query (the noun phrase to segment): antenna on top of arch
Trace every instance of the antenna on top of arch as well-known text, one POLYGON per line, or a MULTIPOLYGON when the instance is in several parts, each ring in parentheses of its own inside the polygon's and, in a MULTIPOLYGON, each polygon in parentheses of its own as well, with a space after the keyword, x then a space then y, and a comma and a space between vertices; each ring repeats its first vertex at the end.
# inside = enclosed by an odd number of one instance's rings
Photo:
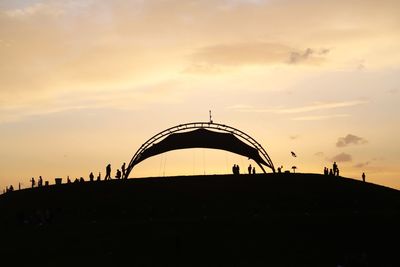
POLYGON ((212 113, 210 109, 209 112, 209 120, 210 118, 209 122, 212 123, 213 123, 212 117, 212 113))

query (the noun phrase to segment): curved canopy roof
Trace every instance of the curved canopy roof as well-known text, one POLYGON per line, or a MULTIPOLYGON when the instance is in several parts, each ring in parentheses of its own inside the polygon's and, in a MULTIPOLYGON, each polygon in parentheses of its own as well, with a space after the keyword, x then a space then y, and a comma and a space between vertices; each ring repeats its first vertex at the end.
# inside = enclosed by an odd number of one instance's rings
POLYGON ((271 159, 263 147, 253 138, 239 129, 227 125, 211 122, 194 122, 182 124, 166 129, 160 132, 149 139, 138 149, 132 158, 125 172, 124 178, 128 178, 130 173, 134 167, 141 162, 151 157, 173 150, 193 148, 203 148, 218 149, 227 151, 244 156, 255 161, 265 174, 266 172, 263 166, 270 168, 275 173, 275 169, 271 159))
POLYGON ((171 134, 158 143, 155 143, 140 154, 136 160, 135 165, 150 157, 174 150, 192 148, 205 148, 218 149, 232 152, 249 158, 260 164, 271 167, 260 155, 257 149, 243 142, 231 133, 225 133, 212 131, 202 128, 196 130, 180 133, 175 133, 171 134))

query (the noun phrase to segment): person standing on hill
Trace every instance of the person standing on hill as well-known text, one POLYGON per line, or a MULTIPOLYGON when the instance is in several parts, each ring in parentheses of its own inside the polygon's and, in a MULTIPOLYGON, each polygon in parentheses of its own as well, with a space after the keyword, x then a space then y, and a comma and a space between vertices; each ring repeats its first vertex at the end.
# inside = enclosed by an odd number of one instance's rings
POLYGON ((111 164, 108 164, 106 168, 106 173, 105 180, 111 179, 111 164))
POLYGON ((31 186, 33 189, 36 183, 34 177, 32 177, 30 181, 31 182, 31 186))
POLYGON ((366 176, 364 172, 363 171, 362 178, 363 182, 365 182, 365 180, 366 176))
POLYGON ((251 163, 248 167, 248 174, 251 174, 252 168, 251 163))
POLYGON ((126 172, 126 164, 125 161, 121 167, 122 173, 122 178, 125 178, 126 172))
POLYGON ((235 176, 237 173, 237 167, 235 163, 232 168, 232 172, 235 176))
POLYGON ((337 171, 338 167, 336 162, 334 162, 333 165, 333 175, 336 176, 337 175, 337 171))
POLYGON ((93 182, 94 180, 94 175, 92 171, 89 176, 90 182, 93 182))

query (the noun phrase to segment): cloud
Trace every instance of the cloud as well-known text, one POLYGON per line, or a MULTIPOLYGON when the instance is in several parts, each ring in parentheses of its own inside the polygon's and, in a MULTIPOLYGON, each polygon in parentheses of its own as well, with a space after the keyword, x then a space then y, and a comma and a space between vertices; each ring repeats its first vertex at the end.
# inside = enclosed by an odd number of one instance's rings
MULTIPOLYGON (((334 109, 347 107, 351 107, 365 104, 370 102, 363 100, 356 100, 352 101, 332 102, 318 102, 304 106, 298 107, 281 107, 265 109, 261 108, 257 108, 249 106, 232 106, 228 108, 235 109, 239 111, 246 112, 253 112, 257 113, 270 112, 280 114, 290 114, 311 112, 318 111, 334 109)), ((336 114, 338 115, 315 116, 309 118, 319 119, 323 119, 335 117, 342 117, 349 116, 346 114, 336 114)), ((298 120, 302 120, 299 117, 298 120)))
POLYGON ((357 69, 357 70, 361 71, 365 70, 366 66, 364 60, 362 60, 359 64, 358 62, 357 69))
POLYGON ((227 109, 238 110, 245 110, 254 109, 254 107, 250 105, 244 104, 235 104, 237 105, 228 106, 227 109))
POLYGON ((62 10, 61 5, 38 3, 34 3, 34 4, 19 8, 5 10, 4 13, 7 16, 13 18, 19 18, 19 19, 37 15, 52 16, 58 16, 63 13, 63 8, 62 10))
POLYGON ((293 135, 291 136, 288 137, 292 140, 295 140, 299 138, 301 136, 299 135, 293 135))
MULTIPOLYGON (((379 60, 368 57, 376 50, 385 51, 387 39, 375 36, 390 36, 390 47, 398 45, 397 28, 397 14, 393 5, 363 3, 356 6, 360 20, 353 21, 353 16, 345 17, 338 23, 335 11, 343 9, 343 4, 333 3, 258 0, 150 1, 137 0, 133 1, 78 0, 66 1, 18 1, 6 0, 0 2, 0 82, 0 105, 12 106, 22 101, 34 102, 36 98, 48 98, 66 91, 91 90, 94 94, 106 88, 111 91, 117 88, 137 87, 145 83, 173 78, 193 82, 188 88, 196 87, 195 78, 186 76, 180 72, 214 74, 245 65, 279 65, 311 65, 325 62, 324 66, 337 68, 337 63, 350 62, 365 56, 371 65, 383 59, 397 64, 398 57, 379 54, 379 60), (362 51, 363 55, 354 55, 353 41, 366 44, 362 51), (227 3, 233 3, 229 10, 220 9, 227 3), (377 16, 365 16, 371 9, 377 16), (317 12, 319 17, 309 16, 317 12), (379 7, 380 12, 374 12, 379 7), (345 25, 355 25, 349 28, 345 25), (334 50, 330 49, 334 43, 334 50)), ((303 86, 280 86, 279 77, 270 79, 265 74, 256 86, 274 86, 294 91, 303 86)), ((247 110, 253 112, 294 113, 311 111, 309 109, 297 110, 290 108, 247 110)), ((243 73, 239 81, 252 80, 253 74, 243 73)), ((234 83, 224 82, 222 77, 220 86, 228 88, 234 83)), ((312 110, 322 110, 328 108, 312 104, 312 110)), ((305 121, 326 118, 298 118, 305 121)))
POLYGON ((353 166, 356 168, 362 168, 367 166, 371 163, 368 161, 367 162, 359 163, 353 166))
POLYGON ((341 118, 348 117, 351 115, 347 114, 335 114, 331 115, 327 115, 311 116, 296 117, 291 119, 291 120, 298 121, 313 121, 326 120, 334 118, 341 118))
POLYGON ((361 144, 365 144, 369 142, 365 139, 361 137, 350 134, 346 135, 348 136, 338 138, 338 140, 336 144, 337 147, 345 147, 352 144, 357 145, 361 144))
POLYGON ((316 53, 314 49, 308 48, 303 51, 291 47, 284 44, 263 42, 248 42, 244 43, 218 44, 216 45, 203 47, 195 51, 191 56, 192 65, 188 67, 186 71, 196 71, 197 69, 191 66, 226 66, 254 65, 277 64, 297 64, 301 63, 306 64, 313 64, 322 62, 325 58, 323 57, 330 51, 327 49, 322 49, 316 53))
POLYGON ((159 105, 163 104, 174 105, 180 105, 185 97, 185 93, 180 87, 179 82, 171 80, 157 83, 152 83, 132 88, 115 88, 111 92, 110 90, 96 91, 96 95, 90 90, 80 90, 79 92, 71 91, 57 94, 47 98, 32 100, 29 102, 11 106, 0 106, 0 125, 5 123, 16 122, 33 117, 41 117, 57 113, 73 111, 74 110, 105 109, 126 110, 142 110, 151 105, 159 105))
POLYGON ((322 58, 319 56, 325 55, 328 53, 329 53, 329 49, 321 49, 321 50, 317 52, 314 50, 310 48, 307 48, 304 52, 300 53, 301 52, 292 52, 290 53, 289 64, 297 64, 306 61, 311 58, 313 57, 317 58, 316 56, 318 56, 321 58, 318 59, 322 60, 322 58))
POLYGON ((237 6, 246 5, 261 5, 267 2, 269 0, 223 0, 221 4, 221 7, 224 8, 236 8, 237 6))
POLYGON ((344 153, 343 152, 337 155, 332 158, 331 157, 331 161, 338 162, 348 162, 352 161, 352 156, 350 154, 344 153))
POLYGON ((313 155, 319 157, 323 157, 324 155, 324 153, 322 152, 317 152, 313 155))
POLYGON ((205 74, 217 74, 222 72, 221 68, 217 66, 213 65, 205 64, 193 64, 189 66, 182 71, 184 73, 191 73, 200 74, 198 73, 205 74))
POLYGON ((349 107, 355 106, 368 103, 368 101, 360 100, 354 100, 356 101, 351 101, 333 102, 329 102, 323 103, 325 102, 314 103, 314 104, 301 107, 291 108, 282 109, 278 110, 278 113, 299 113, 315 111, 323 110, 336 109, 336 108, 349 107))

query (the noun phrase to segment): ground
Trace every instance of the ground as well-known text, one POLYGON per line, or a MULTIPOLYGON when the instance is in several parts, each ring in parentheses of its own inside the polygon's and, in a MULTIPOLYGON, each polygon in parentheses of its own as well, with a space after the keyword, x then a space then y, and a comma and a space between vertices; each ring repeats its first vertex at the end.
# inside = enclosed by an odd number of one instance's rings
POLYGON ((81 266, 85 265, 98 266, 400 266, 400 261, 397 256, 397 245, 400 235, 400 192, 394 189, 346 178, 309 174, 258 174, 254 175, 224 175, 151 178, 107 181, 57 185, 11 192, 0 196, 1 255, 2 261, 13 261, 16 266, 81 266))

